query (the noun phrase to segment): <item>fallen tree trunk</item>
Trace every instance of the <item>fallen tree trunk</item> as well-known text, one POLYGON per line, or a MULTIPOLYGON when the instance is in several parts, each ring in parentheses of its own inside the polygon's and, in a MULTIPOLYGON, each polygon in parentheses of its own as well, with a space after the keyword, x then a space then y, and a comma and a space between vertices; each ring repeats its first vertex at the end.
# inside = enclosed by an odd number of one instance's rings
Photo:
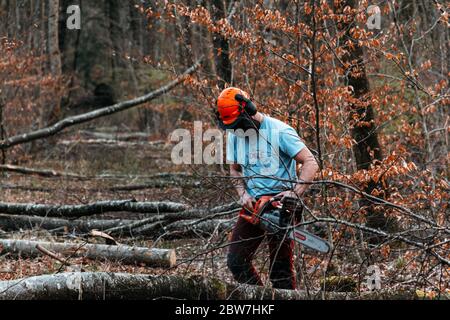
POLYGON ((87 178, 85 177, 74 173, 66 172, 61 172, 53 170, 47 169, 37 169, 18 166, 5 164, 6 165, 0 165, 0 171, 5 171, 19 173, 24 174, 35 175, 43 177, 65 177, 70 178, 79 179, 82 180, 87 178))
POLYGON ((201 209, 194 209, 178 212, 159 214, 143 219, 82 219, 72 220, 57 218, 34 216, 0 214, 0 229, 7 231, 12 231, 20 229, 29 229, 38 228, 46 230, 64 229, 64 231, 88 232, 94 229, 104 231, 111 235, 124 236, 135 236, 139 235, 154 236, 162 230, 163 232, 164 227, 173 223, 168 230, 173 231, 180 226, 180 235, 194 234, 192 230, 196 230, 201 233, 207 233, 214 229, 216 225, 223 222, 216 218, 230 215, 236 212, 238 205, 234 203, 214 208, 209 210, 201 209), (196 225, 196 219, 201 219, 201 221, 196 225), (227 211, 220 211, 218 210, 231 209, 227 211), (191 231, 186 231, 192 226, 191 231), (211 219, 214 222, 206 222, 211 219))
POLYGON ((0 299, 5 300, 68 300, 72 299, 95 300, 150 300, 164 298, 168 299, 215 300, 236 299, 257 300, 263 299, 268 300, 315 300, 319 299, 332 300, 339 300, 362 299, 366 300, 379 299, 412 299, 417 298, 412 291, 391 291, 387 290, 364 293, 317 292, 313 293, 300 290, 292 290, 274 289, 255 286, 230 284, 216 278, 191 277, 185 278, 180 276, 166 275, 161 276, 137 274, 95 272, 76 272, 45 275, 10 281, 0 281, 0 299))
POLYGON ((193 174, 184 172, 172 173, 174 172, 163 172, 159 173, 150 175, 124 175, 102 174, 92 178, 99 179, 128 179, 132 180, 139 179, 166 179, 187 178, 192 178, 196 177, 193 174))
POLYGON ((88 232, 95 229, 101 231, 113 228, 130 225, 135 220, 121 219, 106 219, 102 220, 98 219, 76 220, 71 220, 56 218, 52 218, 33 216, 10 215, 0 214, 0 229, 7 231, 12 231, 22 229, 29 229, 38 228, 46 230, 52 230, 64 228, 68 232, 74 231, 79 232, 88 232))
POLYGON ((117 140, 95 139, 88 139, 86 140, 78 139, 76 140, 61 140, 56 143, 58 144, 67 146, 79 144, 90 145, 97 145, 105 147, 137 147, 135 146, 142 147, 160 145, 166 143, 162 140, 156 141, 142 141, 132 142, 117 140))
POLYGON ((201 59, 192 66, 183 73, 183 74, 164 86, 143 96, 122 102, 116 104, 108 107, 102 108, 86 113, 66 118, 48 127, 27 133, 14 136, 0 141, 0 150, 4 150, 16 145, 25 143, 54 135, 68 127, 83 123, 119 112, 144 103, 154 99, 166 93, 184 81, 188 75, 192 73, 199 68, 201 59))
POLYGON ((208 236, 212 234, 216 231, 221 232, 232 227, 235 221, 231 219, 211 219, 209 220, 202 221, 196 220, 187 220, 170 223, 167 221, 159 221, 136 228, 129 232, 134 236, 148 236, 155 238, 162 236, 165 238, 185 238, 195 236, 208 236))
POLYGON ((185 178, 194 178, 195 176, 189 173, 179 172, 180 173, 165 172, 149 175, 134 175, 112 174, 100 174, 96 176, 87 176, 76 174, 77 173, 59 171, 51 169, 39 169, 26 167, 7 164, 3 165, 0 164, 0 172, 3 171, 16 173, 28 175, 36 175, 41 177, 50 178, 58 178, 56 177, 70 178, 82 180, 88 180, 93 179, 100 180, 115 179, 119 180, 124 179, 134 180, 139 179, 146 179, 175 180, 185 178))
MULTIPOLYGON (((159 180, 154 180, 146 183, 129 185, 120 185, 111 187, 97 188, 91 188, 87 189, 83 188, 64 188, 64 192, 71 192, 75 193, 84 190, 91 192, 103 192, 107 191, 114 192, 122 192, 135 191, 159 188, 164 188, 177 187, 184 188, 188 187, 193 188, 201 188, 203 187, 200 181, 173 180, 166 180, 163 179, 159 180)), ((36 192, 40 192, 49 193, 57 191, 61 189, 57 187, 53 188, 35 187, 31 186, 19 185, 14 185, 7 184, 3 185, 0 185, 0 189, 9 190, 16 190, 36 192)))
POLYGON ((143 264, 154 267, 161 267, 172 268, 176 263, 176 256, 174 250, 137 247, 122 245, 112 245, 77 243, 58 243, 18 240, 0 239, 0 253, 9 253, 13 255, 18 255, 22 257, 35 257, 41 254, 36 246, 39 245, 46 249, 56 253, 65 254, 76 257, 85 257, 96 260, 100 260, 119 261, 126 264, 143 264))
MULTIPOLYGON (((16 190, 33 192, 37 192, 48 193, 55 192, 56 190, 60 190, 60 188, 51 188, 35 187, 31 186, 17 185, 6 184, 4 185, 0 185, 0 189, 5 190, 16 190)), ((66 192, 68 191, 66 190, 65 190, 66 192)))
POLYGON ((162 215, 158 219, 150 218, 141 220, 124 220, 120 219, 104 220, 76 220, 72 221, 58 218, 48 218, 28 216, 20 216, 0 215, 0 229, 7 231, 12 231, 22 229, 31 229, 36 228, 53 231, 57 233, 71 232, 86 233, 92 230, 99 230, 104 231, 113 236, 119 236, 123 237, 130 236, 143 236, 155 238, 163 233, 168 232, 171 236, 180 237, 187 237, 195 235, 208 235, 213 233, 217 229, 219 233, 232 226, 233 222, 226 219, 213 219, 197 223, 197 220, 189 220, 170 223, 170 220, 164 220, 162 215))
POLYGON ((71 217, 71 218, 105 213, 106 212, 127 212, 146 213, 169 212, 177 212, 185 210, 186 206, 180 203, 168 202, 138 202, 134 200, 113 200, 111 201, 103 201, 90 204, 80 205, 60 205, 38 204, 30 204, 8 203, 0 202, 0 213, 19 215, 33 215, 51 217, 71 217))
POLYGON ((122 140, 126 141, 131 140, 147 140, 151 138, 151 135, 147 133, 143 132, 102 132, 94 131, 80 130, 79 132, 80 134, 85 135, 96 138, 96 139, 115 140, 122 140))
MULTIPOLYGON (((106 230, 110 235, 117 235, 125 232, 131 235, 151 235, 169 224, 170 228, 166 230, 172 231, 178 227, 185 230, 187 226, 193 226, 199 230, 203 229, 204 233, 210 232, 211 228, 211 223, 204 223, 199 226, 196 225, 196 221, 193 219, 200 219, 197 223, 205 222, 208 220, 212 220, 218 217, 226 216, 235 213, 238 207, 238 203, 229 204, 213 208, 209 210, 193 209, 180 212, 154 216, 143 220, 131 223, 130 225, 120 226, 106 230), (220 211, 220 210, 229 209, 226 211, 220 211), (170 226, 173 223, 175 224, 170 226)), ((216 224, 224 222, 222 221, 214 220, 216 224)))
POLYGON ((186 181, 186 179, 176 179, 174 180, 154 180, 150 182, 139 184, 116 186, 103 189, 101 190, 116 191, 133 191, 150 189, 155 188, 179 187, 186 187, 197 188, 201 187, 201 181, 186 181))
POLYGON ((222 232, 233 227, 236 219, 212 219, 203 221, 193 220, 181 221, 172 223, 163 228, 166 233, 166 237, 178 237, 201 236, 208 236, 216 232, 222 232))

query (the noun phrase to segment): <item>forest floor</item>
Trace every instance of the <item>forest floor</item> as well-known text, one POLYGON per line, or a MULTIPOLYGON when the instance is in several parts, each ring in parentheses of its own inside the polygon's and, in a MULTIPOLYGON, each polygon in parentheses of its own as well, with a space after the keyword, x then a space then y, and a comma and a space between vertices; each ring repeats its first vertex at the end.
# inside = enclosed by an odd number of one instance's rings
MULTIPOLYGON (((183 203, 192 208, 201 208, 205 209, 229 203, 237 200, 233 190, 225 185, 223 180, 208 177, 212 175, 220 176, 226 174, 221 166, 181 165, 173 165, 170 155, 172 149, 170 144, 124 145, 87 144, 81 143, 61 144, 62 139, 78 140, 78 135, 66 134, 51 146, 38 147, 41 151, 31 157, 15 164, 25 167, 75 173, 90 178, 78 179, 63 177, 46 177, 8 172, 0 173, 0 202, 60 204, 84 204, 102 200, 135 199, 139 201, 170 201, 183 203), (158 179, 159 185, 123 191, 117 190, 117 187, 142 185, 154 183, 158 179), (170 175, 181 174, 181 178, 171 181, 170 175), (165 179, 159 179, 163 175, 167 175, 165 179)), ((165 274, 213 276, 229 282, 234 282, 226 266, 227 238, 232 230, 228 229, 223 233, 185 238, 165 238, 151 239, 144 237, 116 237, 118 243, 137 246, 176 249, 177 265, 173 268, 152 268, 141 265, 126 265, 119 262, 97 261, 85 258, 68 257, 69 266, 65 266, 52 258, 44 255, 34 258, 17 258, 0 254, 0 280, 9 280, 38 275, 49 274, 82 269, 86 271, 124 272, 159 275, 165 274)), ((336 275, 353 278, 361 291, 367 290, 363 285, 365 280, 361 273, 361 265, 358 261, 357 251, 344 246, 341 250, 335 252, 332 264, 325 258, 306 250, 301 253, 297 246, 295 252, 297 275, 301 279, 300 288, 307 287, 318 290, 327 269, 327 276, 336 275)), ((383 280, 388 278, 390 283, 384 283, 392 288, 408 289, 415 288, 419 285, 406 268, 407 261, 399 254, 395 256, 391 254, 390 259, 380 263, 383 280)), ((1 238, 62 242, 66 241, 77 242, 104 243, 104 239, 88 237, 72 233, 56 234, 37 228, 29 230, 21 230, 10 232, 0 232, 1 238)), ((262 245, 257 254, 255 264, 262 274, 263 281, 267 279, 268 258, 266 246, 262 245)), ((125 213, 117 212, 88 217, 80 219, 104 219, 111 218, 140 219, 145 218, 147 214, 125 213)), ((432 275, 434 285, 439 280, 437 275, 432 275)), ((404 249, 398 248, 399 253, 404 249)))
MULTIPOLYGON (((92 178, 84 180, 62 177, 45 177, 8 172, 0 173, 0 201, 14 203, 75 204, 84 204, 102 200, 136 199, 138 201, 169 201, 185 203, 194 208, 209 208, 234 201, 232 194, 227 195, 213 182, 194 178, 192 183, 185 185, 179 181, 169 182, 166 187, 151 187, 130 191, 109 190, 118 186, 140 185, 156 181, 155 175, 184 173, 198 177, 209 174, 200 166, 196 166, 193 173, 192 166, 175 166, 170 159, 170 145, 158 145, 114 146, 98 144, 91 145, 75 144, 69 146, 57 144, 44 148, 30 159, 22 161, 17 165, 37 169, 51 169, 57 171, 74 173, 92 178), (103 179, 102 175, 110 175, 103 179)), ((118 262, 100 261, 74 257, 67 260, 71 265, 89 271, 94 271, 189 275, 198 274, 206 275, 211 274, 225 280, 232 280, 227 271, 225 260, 226 248, 218 249, 204 255, 198 253, 204 251, 207 239, 201 238, 166 239, 150 240, 143 237, 139 238, 121 237, 117 241, 122 244, 146 247, 171 248, 176 249, 177 259, 177 267, 169 269, 127 265, 118 262)), ((45 255, 33 259, 11 258, 7 255, 0 255, 0 280, 9 280, 38 275, 69 271, 72 267, 61 267, 61 263, 45 255)), ((86 239, 74 234, 55 235, 45 230, 35 228, 30 230, 22 230, 0 234, 4 238, 62 242, 66 241, 83 243, 86 239)), ((142 219, 147 214, 125 213, 120 212, 92 216, 80 219, 105 219, 109 218, 142 219)), ((89 238, 90 243, 104 243, 103 239, 89 238)), ((206 170, 212 170, 210 165, 206 170)))

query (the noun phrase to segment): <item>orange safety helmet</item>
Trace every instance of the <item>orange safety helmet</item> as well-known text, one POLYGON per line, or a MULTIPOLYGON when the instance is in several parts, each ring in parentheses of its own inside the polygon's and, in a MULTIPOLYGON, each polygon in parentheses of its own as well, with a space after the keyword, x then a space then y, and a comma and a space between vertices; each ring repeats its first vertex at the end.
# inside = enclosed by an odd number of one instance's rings
POLYGON ((245 111, 251 116, 256 115, 256 108, 254 104, 250 101, 248 93, 238 88, 234 87, 230 87, 223 90, 220 94, 217 100, 217 116, 220 123, 222 127, 227 128, 232 128, 237 121, 245 111))

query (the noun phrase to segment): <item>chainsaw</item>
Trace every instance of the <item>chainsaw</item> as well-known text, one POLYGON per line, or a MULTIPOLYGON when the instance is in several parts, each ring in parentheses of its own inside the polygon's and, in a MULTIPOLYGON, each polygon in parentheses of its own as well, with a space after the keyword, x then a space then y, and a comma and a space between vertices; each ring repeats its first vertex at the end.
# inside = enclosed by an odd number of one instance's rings
POLYGON ((331 247, 329 243, 319 237, 304 230, 300 227, 292 227, 293 220, 301 221, 303 207, 296 198, 288 197, 280 198, 269 196, 263 196, 255 203, 253 213, 244 209, 240 211, 240 216, 252 224, 258 226, 268 233, 282 238, 287 232, 287 237, 304 246, 322 253, 328 253, 331 247))

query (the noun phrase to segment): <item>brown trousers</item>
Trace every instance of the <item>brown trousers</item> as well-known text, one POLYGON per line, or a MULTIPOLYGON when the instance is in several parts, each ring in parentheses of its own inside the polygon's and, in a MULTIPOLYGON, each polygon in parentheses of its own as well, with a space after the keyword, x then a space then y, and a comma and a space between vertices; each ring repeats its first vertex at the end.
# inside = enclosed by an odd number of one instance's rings
MULTIPOLYGON (((258 285, 262 285, 262 282, 252 263, 255 252, 265 237, 265 232, 256 225, 251 224, 241 217, 239 217, 231 236, 231 241, 227 258, 227 265, 237 282, 258 285)), ((267 235, 270 254, 270 279, 274 288, 292 289, 296 289, 296 282, 293 257, 294 242, 288 238, 284 240, 272 235, 267 235)))

